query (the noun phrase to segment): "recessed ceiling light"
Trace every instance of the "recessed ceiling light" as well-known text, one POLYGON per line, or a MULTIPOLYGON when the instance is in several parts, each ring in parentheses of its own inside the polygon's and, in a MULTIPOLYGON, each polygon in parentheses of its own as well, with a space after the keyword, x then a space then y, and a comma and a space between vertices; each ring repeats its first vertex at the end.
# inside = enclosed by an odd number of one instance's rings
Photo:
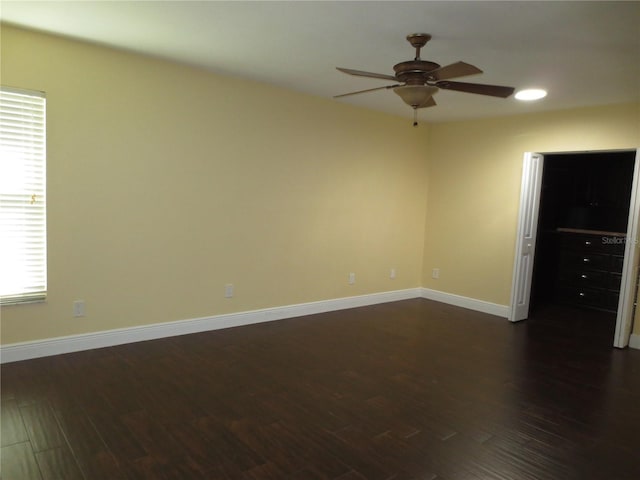
POLYGON ((530 101, 537 100, 543 98, 547 95, 547 91, 542 89, 527 89, 518 91, 515 95, 515 98, 522 101, 530 101))

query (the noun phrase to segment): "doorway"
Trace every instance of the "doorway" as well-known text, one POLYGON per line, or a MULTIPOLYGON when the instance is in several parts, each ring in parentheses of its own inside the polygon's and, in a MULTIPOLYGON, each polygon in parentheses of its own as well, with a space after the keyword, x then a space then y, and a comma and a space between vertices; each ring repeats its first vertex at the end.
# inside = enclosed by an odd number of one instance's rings
POLYGON ((623 347, 628 344, 631 326, 636 283, 637 259, 638 218, 640 214, 640 172, 638 151, 618 151, 557 153, 541 154, 525 153, 511 305, 509 320, 514 321, 525 319, 546 305, 554 305, 580 312, 581 317, 608 318, 609 330, 614 327, 614 346, 623 347))
POLYGON ((542 177, 536 248, 531 292, 530 317, 550 319, 571 324, 587 338, 611 340, 614 336, 619 299, 633 179, 635 152, 620 152, 559 153, 545 155, 542 177))

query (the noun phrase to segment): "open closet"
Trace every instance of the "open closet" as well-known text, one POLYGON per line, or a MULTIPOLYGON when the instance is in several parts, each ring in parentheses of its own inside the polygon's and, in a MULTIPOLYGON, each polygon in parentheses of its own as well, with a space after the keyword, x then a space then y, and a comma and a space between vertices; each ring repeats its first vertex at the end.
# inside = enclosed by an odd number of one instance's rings
POLYGON ((531 311, 535 312, 548 305, 559 305, 588 311, 592 317, 615 322, 615 314, 618 304, 634 168, 635 151, 622 152, 594 152, 573 154, 546 154, 543 174, 535 258, 531 296, 531 311))

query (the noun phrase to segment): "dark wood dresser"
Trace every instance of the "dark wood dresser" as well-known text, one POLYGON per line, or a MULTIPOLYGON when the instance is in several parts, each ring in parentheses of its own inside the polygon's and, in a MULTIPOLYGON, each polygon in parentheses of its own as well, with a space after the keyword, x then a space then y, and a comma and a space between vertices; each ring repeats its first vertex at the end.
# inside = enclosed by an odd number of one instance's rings
POLYGON ((626 237, 626 233, 563 228, 558 228, 558 274, 556 282, 556 295, 559 302, 607 311, 617 311, 626 237))

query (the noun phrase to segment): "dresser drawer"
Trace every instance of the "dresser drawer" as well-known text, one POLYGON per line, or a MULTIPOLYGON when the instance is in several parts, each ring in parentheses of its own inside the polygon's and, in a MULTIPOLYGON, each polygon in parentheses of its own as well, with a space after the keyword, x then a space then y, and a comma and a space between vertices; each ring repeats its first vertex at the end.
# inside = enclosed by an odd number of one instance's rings
POLYGON ((569 235, 564 237, 563 236, 562 247, 567 250, 585 252, 600 252, 605 250, 605 245, 604 245, 601 237, 590 235, 569 235))
POLYGON ((560 272, 560 281, 565 284, 570 285, 576 288, 587 287, 594 287, 609 288, 612 283, 608 272, 602 271, 582 269, 580 270, 571 270, 567 269, 560 272))
POLYGON ((621 273, 623 269, 623 265, 624 257, 620 256, 612 256, 611 259, 611 270, 615 272, 619 272, 621 273))
POLYGON ((562 249, 567 250, 581 252, 591 252, 620 255, 624 254, 625 242, 625 237, 610 235, 581 235, 580 234, 563 236, 562 241, 562 249))
POLYGON ((618 291, 620 290, 621 282, 621 277, 623 276, 619 273, 609 273, 609 283, 607 288, 614 291, 618 291))
POLYGON ((562 302, 566 302, 578 305, 603 308, 609 308, 611 301, 608 296, 606 291, 592 288, 560 287, 558 290, 558 300, 562 302))
POLYGON ((604 236, 600 238, 600 242, 602 246, 602 252, 612 255, 624 255, 624 252, 626 244, 626 236, 604 236))
POLYGON ((606 303, 605 308, 611 310, 618 310, 619 292, 607 292, 606 297, 606 303))
POLYGON ((567 251, 562 253, 561 261, 561 265, 563 269, 575 270, 579 271, 584 270, 601 270, 606 271, 610 269, 610 256, 604 254, 588 252, 581 252, 567 251))

